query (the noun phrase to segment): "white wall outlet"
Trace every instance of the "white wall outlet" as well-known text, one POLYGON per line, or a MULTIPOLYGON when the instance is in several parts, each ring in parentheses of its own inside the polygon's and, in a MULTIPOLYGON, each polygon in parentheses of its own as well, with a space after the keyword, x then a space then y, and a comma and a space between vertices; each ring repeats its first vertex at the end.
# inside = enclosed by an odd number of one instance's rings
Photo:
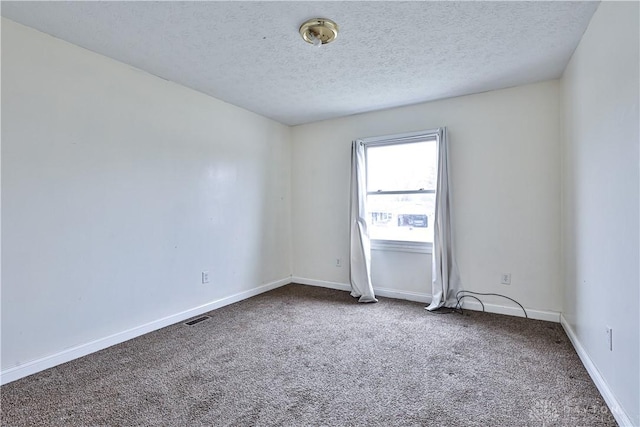
POLYGON ((201 280, 202 284, 210 283, 209 282, 209 272, 207 271, 203 271, 201 274, 201 280))
POLYGON ((342 258, 336 258, 336 262, 335 266, 338 267, 342 267, 343 263, 342 265, 342 258))
POLYGON ((502 273, 501 276, 501 284, 508 285, 512 284, 511 283, 511 273, 502 273))
POLYGON ((607 326, 606 329, 607 337, 608 341, 608 345, 609 351, 613 351, 613 339, 612 332, 613 332, 611 327, 607 326))

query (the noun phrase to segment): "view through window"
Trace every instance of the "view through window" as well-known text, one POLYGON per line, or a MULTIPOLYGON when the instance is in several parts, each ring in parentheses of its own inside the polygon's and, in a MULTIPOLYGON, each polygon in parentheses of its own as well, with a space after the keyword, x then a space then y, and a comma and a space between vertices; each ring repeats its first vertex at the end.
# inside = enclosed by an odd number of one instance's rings
POLYGON ((432 243, 435 207, 435 197, 437 173, 437 143, 435 138, 417 141, 369 145, 366 148, 367 176, 367 217, 369 224, 369 233, 372 240, 408 242, 432 243))

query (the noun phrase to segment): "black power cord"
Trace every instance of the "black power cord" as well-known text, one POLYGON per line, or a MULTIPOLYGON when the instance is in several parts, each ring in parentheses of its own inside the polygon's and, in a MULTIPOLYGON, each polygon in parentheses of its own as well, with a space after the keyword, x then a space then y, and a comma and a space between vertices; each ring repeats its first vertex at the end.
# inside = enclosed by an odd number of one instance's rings
POLYGON ((505 298, 517 304, 523 311, 526 319, 528 315, 524 307, 520 303, 513 299, 507 296, 499 294, 493 293, 485 293, 462 290, 456 293, 456 297, 457 303, 454 310, 458 311, 462 314, 463 313, 461 301, 466 297, 473 298, 477 300, 481 304, 483 313, 485 311, 485 307, 482 301, 473 295, 490 296, 496 296, 500 297, 505 298), (460 294, 472 294, 470 295, 464 295, 460 296, 460 294))
POLYGON ((485 307, 482 301, 478 298, 472 295, 464 295, 458 298, 456 295, 457 299, 457 303, 455 307, 456 311, 457 309, 462 315, 462 308, 461 301, 465 298, 467 297, 472 298, 476 300, 480 303, 482 307, 482 311, 485 312, 485 307))

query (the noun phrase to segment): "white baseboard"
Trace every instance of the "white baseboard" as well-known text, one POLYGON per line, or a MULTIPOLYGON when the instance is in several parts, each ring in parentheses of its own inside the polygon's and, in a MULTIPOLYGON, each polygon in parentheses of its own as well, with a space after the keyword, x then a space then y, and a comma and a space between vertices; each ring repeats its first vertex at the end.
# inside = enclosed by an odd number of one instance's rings
POLYGON ((580 342, 572 327, 561 314, 560 322, 564 329, 578 355, 594 383, 601 394, 612 413, 617 423, 622 427, 633 426, 631 419, 622 408, 604 378, 599 371, 580 342))
POLYGON ((219 308, 226 306, 285 285, 291 283, 291 277, 268 283, 252 289, 245 291, 186 310, 139 326, 102 338, 35 360, 4 370, 0 372, 0 385, 5 384, 61 364, 70 361, 131 339, 219 308))
MULTIPOLYGON (((525 317, 522 309, 518 306, 506 306, 495 304, 484 303, 485 312, 521 317, 525 317)), ((560 313, 554 311, 536 310, 525 307, 528 317, 532 319, 547 321, 558 323, 560 322, 560 313)), ((478 311, 482 311, 482 306, 479 302, 465 299, 463 302, 463 309, 478 311)))
MULTIPOLYGON (((431 295, 406 291, 383 288, 374 288, 374 291, 377 296, 414 301, 423 303, 431 301, 431 295)), ((350 284, 341 283, 298 277, 295 276, 291 278, 292 283, 297 283, 307 285, 327 288, 351 292, 351 288, 350 284)))
MULTIPOLYGON (((345 291, 351 291, 349 284, 298 277, 289 277, 269 283, 247 291, 242 292, 175 314, 102 338, 35 360, 4 370, 0 372, 0 385, 8 383, 24 377, 75 359, 142 335, 239 301, 246 299, 290 283, 297 283, 345 291)), ((423 303, 429 303, 432 298, 429 294, 383 288, 375 288, 376 295, 390 298, 401 299, 423 303)), ((522 316, 522 310, 518 308, 489 304, 485 304, 485 310, 488 312, 518 316, 522 316)), ((530 318, 558 322, 560 318, 559 313, 527 309, 530 318)), ((464 308, 479 311, 483 309, 476 301, 465 301, 464 308)))
POLYGON ((351 291, 351 286, 348 284, 320 280, 304 278, 300 277, 293 276, 291 279, 291 283, 295 283, 300 284, 320 287, 339 290, 346 291, 351 291))
MULTIPOLYGON (((399 290, 384 288, 378 288, 374 287, 374 291, 377 296, 413 301, 423 303, 429 303, 432 298, 430 294, 399 290)), ((346 291, 350 291, 351 288, 349 284, 334 282, 298 277, 294 276, 291 280, 296 283, 346 291)), ((484 303, 485 311, 492 313, 524 317, 524 313, 520 307, 513 307, 484 303)), ((560 323, 560 312, 529 309, 525 307, 529 318, 548 321, 560 323)), ((482 305, 476 301, 464 300, 462 308, 475 311, 482 311, 482 305)))
POLYGON ((430 294, 413 292, 411 291, 406 291, 384 288, 373 288, 376 296, 398 299, 406 300, 423 303, 430 303, 432 297, 430 294))

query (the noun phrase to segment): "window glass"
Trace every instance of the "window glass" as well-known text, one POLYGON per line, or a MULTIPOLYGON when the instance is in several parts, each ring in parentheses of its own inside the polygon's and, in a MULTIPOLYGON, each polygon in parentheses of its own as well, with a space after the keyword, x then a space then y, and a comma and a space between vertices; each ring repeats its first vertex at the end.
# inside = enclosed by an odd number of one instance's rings
POLYGON ((437 172, 437 143, 435 139, 428 139, 420 142, 396 143, 385 145, 371 145, 366 148, 367 174, 367 199, 366 204, 369 232, 371 240, 428 243, 432 243, 435 207, 435 195, 437 172))
POLYGON ((437 172, 436 164, 437 160, 437 145, 435 140, 421 142, 367 147, 367 186, 369 192, 380 191, 394 191, 428 189, 435 189, 437 172))
POLYGON ((410 241, 421 242, 433 242, 433 232, 435 201, 435 193, 427 194, 403 194, 383 195, 373 194, 368 196, 367 204, 369 219, 369 230, 370 238, 376 240, 410 241))

